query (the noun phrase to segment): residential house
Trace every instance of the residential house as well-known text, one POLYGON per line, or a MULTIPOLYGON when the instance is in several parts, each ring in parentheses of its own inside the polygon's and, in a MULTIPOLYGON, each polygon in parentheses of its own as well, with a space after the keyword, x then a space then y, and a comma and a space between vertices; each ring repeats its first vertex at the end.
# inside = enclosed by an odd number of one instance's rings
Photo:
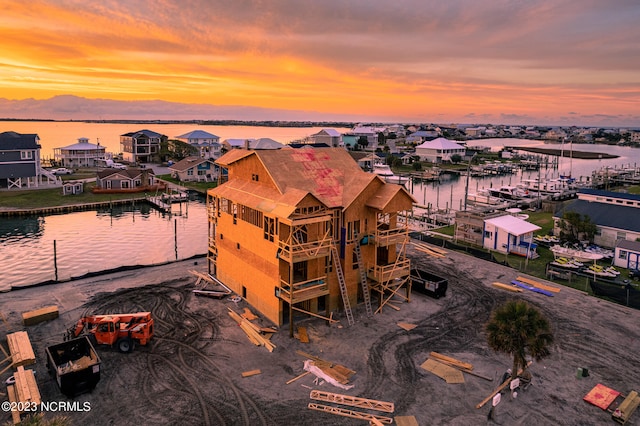
POLYGON ((160 160, 160 154, 161 144, 168 142, 168 137, 159 133, 148 130, 139 130, 141 131, 127 133, 120 136, 120 142, 123 158, 122 160, 135 164, 155 162, 160 160))
POLYGON ((46 184, 61 185, 61 180, 51 173, 41 167, 39 138, 37 134, 22 134, 11 131, 0 133, 0 189, 18 189, 25 188, 40 187, 46 184))
POLYGON ((561 219, 566 212, 575 212, 584 217, 588 217, 590 221, 596 225, 596 233, 594 237, 594 243, 607 248, 615 248, 619 240, 635 240, 640 238, 640 195, 629 194, 609 191, 589 189, 580 189, 577 195, 577 199, 567 203, 564 207, 554 214, 554 234, 559 236, 561 219))
POLYGON ((148 168, 139 169, 135 168, 130 168, 125 170, 121 169, 106 169, 102 170, 97 173, 96 186, 95 192, 139 192, 153 190, 158 186, 158 182, 152 169, 148 168))
POLYGON ((483 241, 483 247, 488 249, 507 254, 514 254, 530 258, 530 259, 538 257, 537 251, 537 244, 533 242, 533 233, 542 228, 523 219, 509 214, 505 215, 491 218, 484 220, 483 241))
POLYGON ((172 177, 182 181, 195 181, 212 182, 218 179, 218 167, 212 159, 208 159, 197 157, 188 157, 168 167, 172 177))
POLYGON ((88 138, 82 137, 74 144, 59 148, 54 148, 54 159, 56 163, 63 167, 71 168, 88 167, 94 167, 99 164, 104 164, 107 159, 106 147, 99 144, 94 144, 90 143, 88 138))
POLYGON ((227 139, 222 142, 223 150, 228 151, 234 149, 257 150, 268 150, 279 149, 286 145, 284 145, 270 138, 261 138, 257 139, 227 139))
POLYGON ((615 248, 613 261, 614 265, 621 268, 625 268, 636 271, 640 269, 640 241, 623 240, 619 240, 615 248))
POLYGON ((323 143, 330 147, 336 147, 343 146, 341 139, 341 133, 334 129, 323 129, 316 133, 310 136, 314 143, 318 144, 323 143))
POLYGON ((421 161, 428 161, 432 163, 441 163, 445 161, 451 161, 451 156, 457 154, 464 158, 466 150, 465 147, 453 141, 441 137, 430 141, 425 142, 420 145, 416 146, 415 154, 419 156, 421 161))
POLYGON ((219 158, 222 154, 222 146, 220 143, 220 137, 218 136, 202 130, 195 130, 176 137, 176 139, 194 146, 198 148, 200 157, 206 159, 214 159, 219 158))
POLYGON ((294 317, 307 314, 329 320, 339 310, 345 322, 353 323, 351 308, 363 299, 369 313, 380 312, 391 296, 408 298, 410 287, 410 262, 406 255, 409 228, 399 217, 411 211, 414 200, 403 186, 387 184, 377 175, 362 171, 346 150, 338 148, 285 147, 279 150, 231 150, 215 162, 228 171, 229 180, 208 191, 207 200, 209 215, 209 272, 243 298, 277 326, 288 322, 292 337, 294 317), (370 290, 378 295, 379 307, 371 307, 370 290), (407 291, 404 297, 400 291, 403 287, 407 291))
POLYGON ((411 143, 420 144, 426 141, 432 140, 438 138, 439 134, 436 130, 432 129, 428 130, 420 130, 410 134, 406 139, 406 143, 411 143))

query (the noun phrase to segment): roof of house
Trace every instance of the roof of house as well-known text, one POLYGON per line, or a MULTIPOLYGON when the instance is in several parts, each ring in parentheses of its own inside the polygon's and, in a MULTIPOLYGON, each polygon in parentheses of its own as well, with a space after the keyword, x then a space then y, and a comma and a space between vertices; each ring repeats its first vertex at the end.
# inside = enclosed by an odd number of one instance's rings
POLYGON ((88 141, 81 139, 82 141, 74 144, 63 147, 60 149, 69 150, 81 151, 86 150, 94 150, 101 149, 105 151, 106 151, 106 146, 102 146, 98 144, 93 144, 88 142, 88 141))
POLYGON ((202 130, 195 130, 190 132, 189 132, 182 135, 176 136, 176 138, 181 139, 215 139, 220 137, 218 136, 202 130))
POLYGON ((610 191, 584 188, 579 190, 578 193, 580 193, 597 196, 612 198, 624 199, 629 200, 640 201, 640 194, 631 194, 627 193, 610 191))
POLYGON ((625 206, 608 203, 601 203, 578 199, 570 202, 553 215, 554 217, 561 218, 565 212, 574 212, 590 218, 591 222, 597 225, 611 228, 636 232, 640 232, 640 216, 636 207, 625 206))
POLYGON ((317 133, 311 136, 325 136, 338 137, 342 134, 341 133, 334 129, 322 129, 317 133))
POLYGON ((22 134, 15 132, 11 131, 8 131, 0 133, 0 150, 30 149, 38 149, 42 147, 38 144, 39 138, 37 134, 22 134))
POLYGON ((160 138, 165 136, 161 134, 150 130, 144 129, 142 130, 123 134, 122 136, 125 136, 136 137, 140 135, 144 135, 148 137, 155 138, 160 138))
POLYGON ((284 145, 274 140, 269 138, 250 139, 234 139, 227 139, 223 141, 235 148, 244 148, 248 140, 249 145, 249 149, 254 150, 268 150, 279 149, 286 145, 284 145))
MULTIPOLYGON (((278 150, 249 151, 245 150, 231 150, 216 161, 219 165, 228 166, 249 156, 255 155, 263 164, 278 189, 278 196, 272 195, 267 198, 280 201, 282 196, 289 196, 288 191, 295 191, 296 195, 292 201, 297 201, 302 194, 311 194, 329 208, 348 207, 366 187, 376 180, 380 186, 386 185, 376 174, 363 172, 346 150, 339 148, 317 148, 305 147, 296 149, 288 147, 278 150)), ((405 192, 410 197, 409 193, 402 187, 398 185, 392 185, 396 189, 405 192)), ((221 188, 231 183, 227 182, 221 188)))
POLYGON ((179 172, 181 171, 185 171, 191 168, 207 162, 213 164, 215 162, 209 159, 205 159, 200 157, 191 156, 183 159, 169 166, 169 170, 174 170, 179 172))
POLYGON ((436 138, 435 140, 429 141, 424 142, 417 146, 416 145, 416 149, 420 148, 431 149, 463 149, 465 147, 455 142, 445 138, 436 138))
POLYGON ((99 179, 103 179, 111 177, 115 177, 115 175, 119 175, 123 178, 128 179, 133 179, 142 175, 145 171, 150 175, 156 175, 151 168, 143 169, 131 168, 126 170, 120 169, 104 169, 96 173, 99 179))
POLYGON ((492 224, 498 228, 506 230, 509 233, 513 235, 522 235, 527 233, 536 231, 541 229, 541 227, 514 216, 510 215, 504 215, 493 218, 485 220, 486 223, 492 224))
POLYGON ((636 252, 640 252, 640 242, 636 241, 628 240, 619 240, 615 248, 619 248, 627 250, 636 252))

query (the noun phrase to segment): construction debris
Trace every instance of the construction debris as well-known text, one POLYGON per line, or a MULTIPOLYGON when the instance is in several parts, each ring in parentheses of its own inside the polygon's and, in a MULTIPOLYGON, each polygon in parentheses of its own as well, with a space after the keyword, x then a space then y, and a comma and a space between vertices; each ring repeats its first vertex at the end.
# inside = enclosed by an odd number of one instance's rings
POLYGON ((493 281, 492 286, 514 292, 523 292, 523 290, 515 285, 511 285, 498 282, 494 282, 493 281))
POLYGON ((56 306, 48 306, 36 310, 22 313, 23 325, 28 326, 37 324, 46 321, 58 318, 59 314, 58 307, 56 306))
POLYGON ((389 413, 394 413, 394 403, 346 395, 327 392, 316 390, 310 391, 310 398, 316 400, 334 403, 372 410, 381 411, 389 413))
POLYGON ((370 421, 374 419, 379 422, 385 424, 392 424, 393 420, 392 418, 365 413, 336 407, 312 403, 308 403, 308 408, 314 410, 321 411, 346 417, 370 421))
POLYGON ((273 352, 276 346, 272 343, 269 339, 272 333, 268 333, 268 336, 263 335, 261 330, 262 328, 254 324, 234 311, 230 308, 228 308, 230 316, 238 323, 249 339, 253 343, 257 346, 264 346, 269 352, 273 352))
POLYGON ((556 293, 560 292, 561 289, 557 287, 547 285, 526 277, 520 276, 519 275, 516 279, 517 281, 528 284, 537 288, 545 290, 551 292, 556 293))
POLYGON ((196 289, 192 290, 195 295, 216 298, 220 299, 233 293, 228 287, 224 286, 221 282, 206 274, 192 270, 189 272, 197 277, 195 285, 196 289), (214 288, 210 288, 211 285, 214 288))
POLYGON ((242 377, 244 378, 256 375, 261 374, 261 370, 257 369, 253 370, 247 371, 241 373, 242 377))
POLYGON ((453 384, 464 383, 464 377, 461 371, 429 357, 421 366, 422 368, 428 371, 445 380, 449 384, 453 384))
POLYGON ((401 426, 419 426, 415 416, 395 416, 394 418, 396 425, 401 426))
POLYGON ((612 418, 617 422, 621 424, 625 424, 640 404, 640 397, 636 391, 631 391, 629 394, 623 401, 614 411, 612 414, 612 418))
POLYGON ((298 329, 298 338, 301 343, 309 343, 309 339, 306 327, 299 326, 298 329))
POLYGON ((402 322, 398 322, 397 325, 407 331, 410 331, 417 327, 417 325, 409 323, 402 322))

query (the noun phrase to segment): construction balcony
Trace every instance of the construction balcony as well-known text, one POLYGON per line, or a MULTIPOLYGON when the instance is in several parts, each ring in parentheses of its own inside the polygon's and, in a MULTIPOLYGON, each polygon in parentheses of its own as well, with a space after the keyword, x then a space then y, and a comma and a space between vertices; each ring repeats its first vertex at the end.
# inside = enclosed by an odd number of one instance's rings
POLYGON ((395 262, 387 265, 376 265, 367 269, 367 274, 368 278, 376 282, 381 283, 389 282, 395 279, 402 278, 410 275, 410 259, 399 259, 395 262))
POLYGON ((395 244, 401 244, 405 242, 408 238, 408 228, 404 227, 402 228, 397 228, 386 230, 377 230, 374 235, 373 239, 375 245, 383 247, 395 244))
POLYGON ((321 240, 308 242, 309 243, 289 244, 285 241, 278 241, 278 258, 290 263, 302 262, 306 260, 315 259, 322 257, 328 257, 331 253, 331 238, 326 238, 321 240))
POLYGON ((281 280, 278 297, 287 302, 293 304, 309 300, 328 295, 329 293, 329 286, 326 279, 326 275, 310 280, 293 283, 289 283, 283 280, 281 280))

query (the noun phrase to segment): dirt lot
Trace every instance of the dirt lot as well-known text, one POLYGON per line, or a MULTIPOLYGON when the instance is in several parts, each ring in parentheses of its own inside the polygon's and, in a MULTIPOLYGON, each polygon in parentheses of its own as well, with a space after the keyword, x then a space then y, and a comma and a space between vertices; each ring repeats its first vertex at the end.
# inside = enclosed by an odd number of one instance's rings
MULTIPOLYGON (((553 298, 532 292, 513 293, 491 287, 493 281, 507 282, 519 275, 518 271, 453 252, 441 260, 411 249, 408 254, 422 268, 449 278, 448 296, 437 300, 414 292, 410 303, 401 303, 399 311, 388 308, 368 319, 363 305, 354 310, 355 325, 339 325, 330 326, 318 319, 303 319, 297 324, 307 326, 310 344, 289 338, 287 326, 273 336, 276 348, 272 354, 263 347, 255 347, 227 313, 228 306, 240 312, 247 304, 193 296, 194 278, 188 270, 204 270, 204 261, 192 261, 117 273, 50 286, 20 290, 0 295, 0 310, 7 318, 9 332, 27 329, 36 353, 37 381, 44 401, 67 401, 45 368, 45 347, 61 342, 64 331, 82 315, 151 310, 156 321, 156 335, 150 347, 137 347, 132 354, 121 354, 110 348, 99 347, 103 362, 101 379, 93 393, 81 395, 75 400, 91 402, 90 412, 64 412, 77 425, 158 425, 162 424, 225 425, 362 425, 366 422, 308 409, 310 388, 395 403, 395 413, 386 416, 414 416, 420 425, 592 425, 615 424, 610 414, 583 401, 583 397, 599 382, 624 394, 640 388, 640 370, 636 364, 640 355, 640 312, 603 301, 566 287, 553 298), (523 298, 538 307, 552 321, 555 337, 551 358, 532 364, 533 385, 513 399, 505 393, 492 421, 487 420, 491 402, 477 410, 476 405, 489 395, 511 363, 511 358, 488 349, 482 328, 492 309, 512 297, 523 298), (315 385, 311 374, 288 385, 284 383, 302 373, 305 359, 297 349, 357 371, 350 381, 355 387, 347 391, 328 384, 315 385), (493 380, 466 375, 464 384, 450 384, 420 367, 432 350, 472 364, 476 372, 493 380), (21 312, 55 304, 59 306, 60 318, 26 328, 21 325, 21 312), (398 321, 418 325, 410 332, 398 327, 398 321), (589 377, 577 378, 577 367, 589 368, 589 377), (243 378, 241 372, 259 369, 261 374, 243 378)), ((627 424, 640 424, 640 411, 627 424)), ((0 420, 11 420, 6 412, 0 420)))

